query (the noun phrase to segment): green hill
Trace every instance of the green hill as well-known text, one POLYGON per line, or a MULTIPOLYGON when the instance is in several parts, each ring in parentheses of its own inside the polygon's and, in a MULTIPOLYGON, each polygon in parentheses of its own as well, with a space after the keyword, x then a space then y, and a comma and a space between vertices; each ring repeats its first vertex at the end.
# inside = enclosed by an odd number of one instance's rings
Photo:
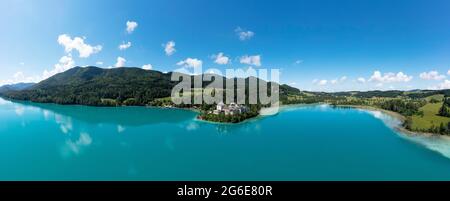
MULTIPOLYGON (((1 94, 11 99, 24 100, 28 100, 36 102, 66 104, 75 104, 99 106, 130 105, 147 105, 157 99, 170 97, 172 89, 178 82, 171 81, 172 72, 164 73, 152 70, 144 70, 140 68, 121 68, 107 69, 95 67, 76 67, 53 76, 23 91, 8 91, 1 94)), ((299 90, 283 84, 279 89, 290 93, 299 92, 299 90)), ((223 79, 225 87, 226 79, 218 75, 217 79, 223 79)), ((205 87, 211 82, 203 82, 201 86, 205 87)), ((248 94, 248 88, 246 88, 246 94, 248 94)), ((248 78, 244 80, 248 83, 248 78)), ((258 82, 263 81, 258 79, 258 82)))
POLYGON ((37 84, 26 90, 20 91, 10 91, 3 94, 9 98, 23 100, 30 100, 36 102, 49 102, 61 104, 103 105, 107 105, 116 104, 105 100, 114 100, 114 102, 121 103, 128 99, 135 99, 134 105, 142 105, 154 98, 169 96, 172 88, 176 83, 170 81, 171 73, 166 74, 156 71, 145 70, 138 68, 125 68, 105 69, 94 67, 76 67, 53 76, 37 84))
POLYGON ((0 93, 10 91, 18 91, 30 88, 31 87, 36 84, 34 83, 16 83, 18 84, 14 84, 4 85, 0 87, 0 93))

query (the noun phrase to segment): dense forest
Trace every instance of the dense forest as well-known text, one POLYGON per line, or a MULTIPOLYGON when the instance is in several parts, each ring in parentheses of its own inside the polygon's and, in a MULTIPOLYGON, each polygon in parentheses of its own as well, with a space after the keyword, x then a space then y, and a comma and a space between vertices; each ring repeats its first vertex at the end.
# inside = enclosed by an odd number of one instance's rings
MULTIPOLYGON (((35 102, 65 104, 75 104, 97 106, 110 106, 133 105, 140 106, 158 104, 158 99, 170 97, 172 89, 179 82, 171 80, 172 72, 164 73, 157 71, 149 70, 145 70, 138 68, 122 68, 106 69, 94 67, 75 67, 65 72, 58 74, 28 88, 23 90, 9 90, 0 92, 0 95, 9 98, 19 100, 27 100, 35 102)), ((215 79, 223 79, 223 86, 226 86, 228 80, 218 75, 215 79)), ((295 89, 283 84, 280 89, 294 90, 295 89)), ((212 81, 203 81, 201 87, 204 88, 212 81)), ((248 87, 245 90, 247 104, 249 94, 248 87)), ((196 94, 194 91, 182 93, 190 93, 193 98, 196 94)), ((236 95, 238 90, 235 85, 234 91, 236 95)), ((195 75, 190 77, 192 80, 196 79, 195 75)), ((248 77, 245 81, 247 87, 248 85, 248 77)), ((226 100, 226 93, 224 93, 223 99, 226 100)), ((180 107, 188 107, 191 105, 183 105, 180 107)), ((257 78, 257 82, 263 82, 263 81, 257 78)), ((237 84, 237 77, 233 81, 237 84)), ((233 102, 238 98, 235 95, 233 102)), ((268 82, 268 86, 270 87, 272 83, 268 82)))
POLYGON ((75 104, 99 106, 109 106, 126 104, 133 105, 142 105, 158 97, 163 97, 170 96, 171 88, 176 84, 170 81, 170 74, 165 74, 155 71, 148 71, 136 68, 126 68, 104 69, 93 67, 85 67, 87 68, 76 67, 47 79, 27 89, 19 91, 8 91, 2 95, 13 99, 24 100, 28 100, 36 102, 66 104, 75 104))

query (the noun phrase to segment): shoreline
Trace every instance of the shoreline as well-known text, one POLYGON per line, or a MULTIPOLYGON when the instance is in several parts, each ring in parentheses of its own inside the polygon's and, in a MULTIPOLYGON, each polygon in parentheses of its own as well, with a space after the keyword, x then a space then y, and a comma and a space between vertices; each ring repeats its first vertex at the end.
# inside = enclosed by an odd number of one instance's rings
POLYGON ((194 120, 196 121, 206 123, 220 125, 237 125, 247 123, 253 121, 255 121, 264 117, 261 115, 257 115, 257 116, 250 118, 244 120, 239 122, 234 123, 232 122, 222 122, 210 121, 202 119, 199 119, 197 115, 195 119, 194 120))
MULTIPOLYGON (((378 111, 390 116, 400 121, 402 123, 397 125, 393 126, 393 129, 404 134, 409 135, 435 136, 443 136, 439 134, 406 130, 403 124, 406 119, 406 117, 398 113, 370 106, 354 105, 335 105, 335 107, 346 108, 360 109, 368 111, 378 111)), ((245 121, 235 122, 237 123, 229 122, 220 122, 210 121, 197 118, 201 112, 201 110, 194 108, 165 107, 159 106, 152 106, 148 105, 140 106, 128 106, 124 105, 112 106, 95 106, 76 104, 70 104, 66 106, 75 106, 98 107, 109 107, 113 108, 120 107, 141 107, 145 108, 166 109, 173 109, 189 111, 196 113, 198 115, 193 119, 196 121, 215 124, 222 125, 236 125, 258 120, 259 119, 269 116, 274 116, 272 115, 264 115, 258 114, 257 116, 243 120, 245 121)), ((292 108, 296 108, 316 106, 324 105, 333 106, 326 103, 311 103, 309 104, 294 104, 280 105, 278 113, 287 109, 292 108)), ((0 97, 1 98, 7 101, 15 102, 43 104, 48 104, 65 105, 54 103, 45 103, 29 101, 17 100, 4 97, 0 97)))
POLYGON ((369 106, 351 105, 336 105, 336 107, 346 108, 345 107, 360 109, 370 111, 378 111, 390 116, 400 121, 402 123, 393 127, 393 129, 406 135, 413 135, 432 136, 442 136, 441 134, 413 131, 406 129, 403 125, 406 119, 406 117, 396 112, 386 110, 379 108, 369 106))

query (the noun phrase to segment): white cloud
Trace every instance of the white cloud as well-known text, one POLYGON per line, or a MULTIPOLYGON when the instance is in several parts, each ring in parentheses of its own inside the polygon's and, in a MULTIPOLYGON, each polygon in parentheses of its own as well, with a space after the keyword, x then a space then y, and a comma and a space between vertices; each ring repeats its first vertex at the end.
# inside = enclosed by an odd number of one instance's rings
POLYGON ((372 75, 368 81, 382 83, 402 82, 407 82, 411 81, 413 77, 407 75, 402 72, 398 72, 397 74, 389 72, 382 75, 380 71, 374 71, 373 75, 372 75))
POLYGON ((13 77, 12 79, 4 80, 0 82, 0 86, 9 84, 24 83, 35 83, 41 80, 40 79, 38 76, 33 77, 31 76, 26 76, 23 72, 19 71, 20 72, 16 72, 12 77, 13 77))
POLYGON ((102 50, 102 46, 98 45, 96 46, 92 46, 84 42, 85 38, 76 37, 72 39, 69 35, 63 34, 58 36, 58 43, 63 46, 65 47, 66 54, 67 53, 71 53, 73 49, 74 50, 77 50, 79 53, 79 57, 82 58, 86 58, 93 54, 100 52, 102 50))
POLYGON ((126 30, 130 35, 138 26, 138 23, 134 21, 127 21, 126 24, 127 27, 126 30))
POLYGON ((365 83, 366 81, 366 79, 362 77, 358 77, 360 78, 357 78, 357 82, 361 83, 365 83))
POLYGON ((435 90, 442 89, 450 89, 450 80, 443 80, 445 81, 441 83, 437 86, 431 87, 428 88, 431 89, 435 90))
POLYGON ((175 43, 174 41, 171 41, 167 42, 164 46, 163 44, 164 50, 167 56, 169 56, 173 55, 176 51, 175 47, 175 43))
POLYGON ((105 63, 101 61, 97 61, 96 64, 97 65, 103 65, 105 63))
POLYGON ((216 55, 213 55, 212 58, 216 60, 214 61, 216 64, 223 65, 228 64, 230 62, 230 58, 224 55, 225 54, 221 52, 216 55))
POLYGON ((448 70, 447 73, 447 75, 450 75, 450 70, 448 70))
POLYGON ((424 72, 419 75, 420 78, 426 80, 441 80, 445 78, 445 75, 441 75, 436 71, 431 71, 427 72, 424 72))
POLYGON ((237 27, 235 30, 235 32, 238 36, 241 41, 243 41, 251 39, 255 34, 254 32, 247 30, 242 29, 241 27, 237 27))
POLYGON ((318 85, 321 86, 323 86, 327 84, 329 82, 326 80, 320 80, 319 82, 318 80, 318 85))
POLYGON ((58 64, 55 64, 55 69, 61 69, 59 70, 64 71, 74 66, 75 64, 75 63, 71 56, 69 55, 67 56, 65 56, 61 57, 58 64))
POLYGON ((346 81, 347 79, 347 77, 346 76, 342 76, 342 77, 330 80, 324 80, 326 79, 321 80, 315 79, 311 82, 314 84, 318 84, 316 85, 323 86, 329 84, 330 84, 334 85, 339 84, 346 81))
POLYGON ((24 66, 26 64, 24 62, 20 62, 19 65, 24 66))
POLYGON ((142 66, 142 69, 146 70, 150 70, 154 67, 150 64, 146 64, 142 66))
POLYGON ((194 58, 188 58, 184 60, 177 63, 177 65, 185 67, 189 67, 194 68, 202 67, 202 61, 198 59, 194 58))
POLYGON ((17 72, 13 75, 13 77, 14 79, 23 78, 24 76, 23 72, 19 72, 21 71, 17 72))
POLYGON ((70 54, 62 57, 61 57, 58 63, 54 65, 54 69, 49 71, 46 70, 43 72, 42 79, 46 79, 54 75, 65 71, 75 66, 75 63, 71 55, 70 54))
POLYGON ((261 66, 261 56, 259 55, 249 56, 245 55, 240 58, 240 63, 245 64, 257 66, 261 66))
POLYGON ((117 57, 117 63, 116 61, 115 67, 124 67, 126 62, 126 59, 122 57, 117 57))
POLYGON ((338 79, 336 83, 341 83, 346 81, 347 79, 347 77, 346 76, 342 76, 342 77, 338 79))
POLYGON ((121 50, 125 50, 129 48, 129 46, 130 48, 132 44, 131 43, 131 42, 124 43, 123 41, 123 43, 119 45, 119 49, 121 50))
POLYGON ((295 63, 296 64, 298 65, 299 64, 303 63, 305 61, 301 60, 296 60, 295 63))

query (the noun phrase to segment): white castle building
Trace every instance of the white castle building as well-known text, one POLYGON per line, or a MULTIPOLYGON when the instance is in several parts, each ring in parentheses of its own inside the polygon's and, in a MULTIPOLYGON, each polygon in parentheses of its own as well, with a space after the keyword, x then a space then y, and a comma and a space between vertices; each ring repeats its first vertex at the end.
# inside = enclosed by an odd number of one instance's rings
POLYGON ((227 105, 222 102, 221 102, 219 103, 218 103, 215 110, 213 110, 214 115, 215 114, 219 114, 223 113, 226 115, 234 115, 244 113, 248 111, 247 107, 240 105, 237 104, 233 102, 228 105, 227 105))

